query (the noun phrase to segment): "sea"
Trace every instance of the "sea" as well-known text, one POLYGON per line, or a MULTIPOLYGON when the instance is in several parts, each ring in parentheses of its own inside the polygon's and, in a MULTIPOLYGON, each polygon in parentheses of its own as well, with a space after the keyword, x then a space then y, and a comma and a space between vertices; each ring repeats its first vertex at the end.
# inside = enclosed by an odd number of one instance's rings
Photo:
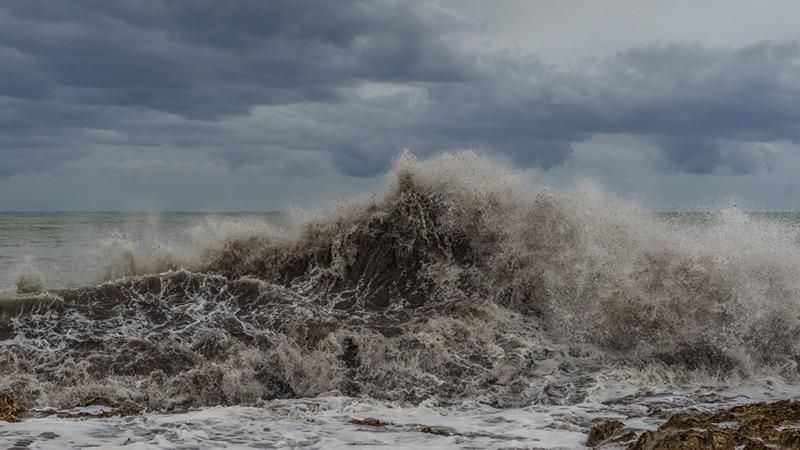
POLYGON ((748 402, 796 398, 800 392, 800 214, 792 212, 745 212, 734 207, 702 212, 661 212, 615 197, 588 183, 568 189, 539 186, 524 173, 472 153, 459 152, 419 161, 407 154, 398 159, 380 190, 311 211, 248 213, 0 213, 0 389, 29 411, 20 423, 0 422, 0 448, 423 448, 585 448, 588 430, 602 420, 617 419, 638 433, 655 429, 676 411, 715 409, 748 402))

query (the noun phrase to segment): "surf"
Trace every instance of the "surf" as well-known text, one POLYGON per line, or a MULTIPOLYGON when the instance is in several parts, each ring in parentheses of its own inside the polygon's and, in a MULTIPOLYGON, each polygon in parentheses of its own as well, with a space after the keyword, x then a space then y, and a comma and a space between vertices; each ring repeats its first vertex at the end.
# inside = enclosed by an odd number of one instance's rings
POLYGON ((641 392, 683 386, 728 386, 765 376, 796 380, 800 257, 796 226, 731 210, 720 211, 698 225, 665 220, 643 206, 619 200, 588 184, 565 190, 535 186, 523 172, 472 152, 445 153, 421 162, 408 151, 397 158, 383 188, 372 195, 344 201, 322 211, 297 215, 282 226, 238 227, 214 234, 193 249, 141 256, 124 246, 123 270, 109 271, 104 283, 69 289, 36 289, 0 307, 0 388, 29 407, 69 407, 92 395, 164 411, 219 405, 255 405, 269 401, 337 394, 416 405, 427 402, 449 406, 468 401, 504 408, 531 405, 572 405, 603 397, 612 386, 641 392))

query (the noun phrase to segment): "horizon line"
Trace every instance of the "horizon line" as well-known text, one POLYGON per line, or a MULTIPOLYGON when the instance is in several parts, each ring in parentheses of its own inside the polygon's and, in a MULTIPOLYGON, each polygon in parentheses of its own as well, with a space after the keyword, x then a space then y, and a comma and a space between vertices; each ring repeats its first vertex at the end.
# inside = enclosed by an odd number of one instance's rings
MULTIPOLYGON (((292 208, 281 210, 276 209, 266 210, 161 210, 156 211, 140 210, 0 210, 0 214, 8 215, 9 214, 146 214, 150 215, 169 214, 263 214, 288 213, 292 208)), ((648 212, 656 214, 695 213, 716 213, 722 211, 719 209, 674 209, 670 210, 653 210, 648 212)), ((792 210, 785 209, 771 210, 761 209, 763 210, 742 210, 747 214, 770 213, 774 214, 789 213, 800 213, 800 209, 792 210)))
POLYGON ((161 210, 155 211, 149 210, 0 210, 0 214, 254 214, 277 213, 284 213, 289 210, 221 210, 217 211, 211 210, 161 210))

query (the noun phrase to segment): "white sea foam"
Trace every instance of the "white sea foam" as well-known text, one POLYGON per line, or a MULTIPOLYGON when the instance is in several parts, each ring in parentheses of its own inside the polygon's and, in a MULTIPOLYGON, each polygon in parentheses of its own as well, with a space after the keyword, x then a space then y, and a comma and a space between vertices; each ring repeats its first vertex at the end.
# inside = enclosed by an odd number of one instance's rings
POLYGON ((713 390, 698 387, 693 391, 667 391, 633 397, 618 397, 616 402, 601 403, 593 401, 561 406, 533 405, 523 408, 500 409, 469 402, 456 406, 440 407, 426 404, 406 406, 366 399, 332 396, 295 400, 274 400, 257 407, 214 407, 173 414, 148 413, 135 417, 95 419, 38 418, 0 427, 0 446, 9 447, 20 441, 32 441, 28 448, 50 449, 94 447, 136 449, 189 448, 205 449, 226 448, 363 448, 424 448, 447 449, 476 448, 528 448, 569 449, 584 448, 588 428, 597 420, 616 419, 637 430, 656 429, 664 418, 648 416, 648 411, 655 408, 670 411, 715 409, 753 401, 767 401, 800 395, 800 389, 783 383, 778 379, 764 379, 760 383, 713 390), (383 425, 377 427, 352 422, 374 418, 383 425))

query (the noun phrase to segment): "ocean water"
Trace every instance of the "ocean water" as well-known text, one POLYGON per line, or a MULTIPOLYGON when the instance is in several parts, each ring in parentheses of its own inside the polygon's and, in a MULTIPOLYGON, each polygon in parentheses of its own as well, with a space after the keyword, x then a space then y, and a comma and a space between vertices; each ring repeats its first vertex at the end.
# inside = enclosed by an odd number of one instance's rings
POLYGON ((182 261, 192 257, 193 252, 202 250, 209 242, 238 227, 255 230, 264 225, 280 225, 285 221, 284 214, 278 212, 213 214, 199 213, 26 213, 0 212, 0 292, 16 292, 19 278, 27 278, 41 283, 44 288, 62 288, 82 286, 138 273, 180 267, 182 261))
POLYGON ((471 153, 454 153, 421 162, 406 154, 397 161, 382 190, 317 211, 255 214, 0 214, 0 392, 13 396, 31 412, 21 423, 0 423, 0 447, 59 448, 350 448, 582 448, 593 422, 617 418, 639 432, 657 427, 671 412, 796 397, 800 391, 800 215, 793 213, 745 213, 734 208, 698 213, 659 213, 612 197, 588 183, 563 191, 538 186, 521 173, 471 153), (142 414, 125 417, 95 417, 111 406, 80 406, 93 396, 143 409, 142 414), (367 418, 379 421, 380 427, 358 422, 367 418))

